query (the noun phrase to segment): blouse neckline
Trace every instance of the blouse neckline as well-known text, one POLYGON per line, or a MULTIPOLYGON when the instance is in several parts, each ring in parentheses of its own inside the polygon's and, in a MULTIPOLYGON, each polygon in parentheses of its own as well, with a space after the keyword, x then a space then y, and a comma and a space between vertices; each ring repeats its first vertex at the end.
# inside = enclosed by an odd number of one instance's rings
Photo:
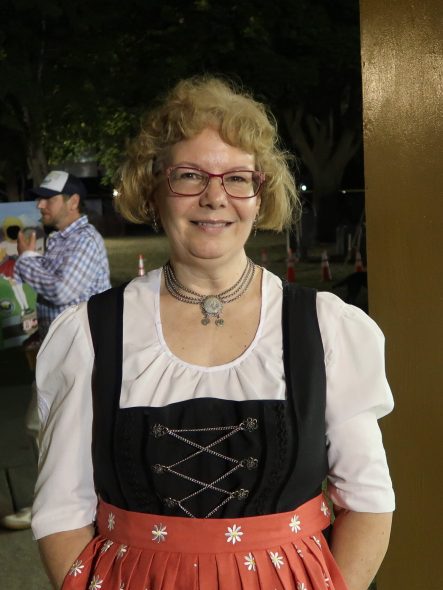
POLYGON ((232 368, 240 364, 252 353, 260 339, 266 319, 268 296, 268 274, 265 268, 262 269, 261 285, 261 302, 259 323, 254 337, 252 341, 242 354, 229 362, 220 365, 208 366, 199 365, 187 362, 174 354, 168 346, 164 337, 160 313, 160 290, 162 269, 157 269, 156 286, 156 290, 154 299, 155 313, 155 322, 157 337, 160 345, 165 354, 175 362, 185 367, 204 372, 216 372, 232 368))

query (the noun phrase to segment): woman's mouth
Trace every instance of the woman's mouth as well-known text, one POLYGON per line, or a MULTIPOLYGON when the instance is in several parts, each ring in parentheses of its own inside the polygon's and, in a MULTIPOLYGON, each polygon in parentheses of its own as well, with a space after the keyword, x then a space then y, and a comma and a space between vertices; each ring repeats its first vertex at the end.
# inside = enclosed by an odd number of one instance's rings
POLYGON ((201 227, 208 228, 221 228, 226 227, 232 224, 232 222, 226 221, 195 221, 191 222, 201 227))

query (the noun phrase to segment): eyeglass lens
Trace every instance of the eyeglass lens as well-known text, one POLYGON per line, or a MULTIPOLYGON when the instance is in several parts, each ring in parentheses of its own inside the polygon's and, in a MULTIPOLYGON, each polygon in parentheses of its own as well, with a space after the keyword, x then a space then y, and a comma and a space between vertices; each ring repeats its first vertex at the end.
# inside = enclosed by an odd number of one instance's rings
MULTIPOLYGON (((168 179, 171 190, 175 193, 187 196, 192 196, 200 194, 207 188, 211 175, 201 170, 185 167, 171 168, 168 179)), ((241 170, 225 172, 221 177, 223 186, 227 194, 233 197, 242 198, 252 197, 256 195, 261 185, 261 178, 259 173, 255 171, 241 170)))

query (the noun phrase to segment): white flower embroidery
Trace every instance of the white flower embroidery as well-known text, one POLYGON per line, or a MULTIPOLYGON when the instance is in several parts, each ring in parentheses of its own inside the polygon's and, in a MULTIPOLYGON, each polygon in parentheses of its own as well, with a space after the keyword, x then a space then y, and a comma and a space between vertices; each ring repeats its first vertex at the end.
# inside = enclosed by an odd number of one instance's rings
POLYGON ((120 590, 124 590, 125 588, 125 584, 123 581, 120 586, 120 590))
POLYGON ((72 565, 69 571, 69 575, 76 577, 76 576, 81 574, 84 567, 81 560, 76 560, 72 565))
POLYGON ((161 523, 158 525, 154 525, 154 527, 152 531, 152 541, 157 542, 157 543, 164 542, 167 535, 166 526, 165 526, 161 523))
POLYGON ((251 571, 256 571, 256 564, 254 556, 250 553, 249 554, 245 556, 245 560, 244 564, 250 572, 251 571))
POLYGON ((233 526, 227 528, 228 532, 224 534, 227 538, 227 543, 231 542, 234 546, 236 542, 240 542, 242 540, 241 537, 244 534, 241 530, 241 526, 237 526, 236 524, 233 524, 233 526))
POLYGON ((325 516, 329 516, 330 513, 328 508, 324 501, 322 503, 321 510, 325 516))
POLYGON ((122 544, 119 548, 116 555, 117 559, 122 557, 127 551, 127 545, 122 544))
POLYGON ((297 585, 297 590, 307 590, 307 586, 303 583, 302 582, 298 582, 297 585))
POLYGON ((89 590, 100 590, 102 587, 103 579, 102 581, 98 575, 94 575, 89 586, 89 590))
POLYGON ((292 518, 289 524, 289 526, 294 534, 300 531, 301 529, 301 523, 300 519, 296 513, 292 518))
POLYGON ((113 545, 113 541, 109 540, 106 540, 102 546, 100 550, 100 553, 104 553, 113 545))
POLYGON ((319 539, 315 536, 313 536, 311 537, 313 541, 317 544, 317 545, 321 550, 321 543, 319 539))
POLYGON ((280 569, 281 566, 284 565, 283 557, 278 554, 278 552, 270 552, 269 554, 272 562, 275 567, 275 568, 280 569))
POLYGON ((113 530, 115 526, 115 516, 111 511, 108 516, 108 528, 109 530, 113 530))
POLYGON ((304 558, 302 550, 300 548, 296 547, 296 551, 297 553, 300 557, 301 558, 303 559, 304 558))
POLYGON ((329 582, 330 582, 330 578, 325 574, 324 575, 324 579, 326 587, 328 588, 330 587, 329 582))

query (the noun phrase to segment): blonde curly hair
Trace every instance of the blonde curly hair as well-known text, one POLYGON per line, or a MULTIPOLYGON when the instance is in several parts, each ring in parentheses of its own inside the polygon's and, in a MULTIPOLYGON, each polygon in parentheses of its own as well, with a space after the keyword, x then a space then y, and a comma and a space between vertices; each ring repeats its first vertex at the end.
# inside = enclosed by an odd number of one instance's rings
POLYGON ((137 136, 129 145, 126 159, 120 170, 117 188, 116 208, 129 222, 144 223, 152 221, 152 195, 159 182, 159 173, 172 145, 183 140, 192 138, 208 127, 216 128, 223 141, 255 156, 255 167, 266 175, 266 180, 260 191, 261 200, 257 228, 279 231, 291 225, 300 206, 294 179, 289 167, 294 158, 280 148, 275 120, 262 103, 256 101, 247 93, 236 87, 233 82, 212 76, 199 76, 180 81, 166 96, 162 103, 146 115, 137 136))

